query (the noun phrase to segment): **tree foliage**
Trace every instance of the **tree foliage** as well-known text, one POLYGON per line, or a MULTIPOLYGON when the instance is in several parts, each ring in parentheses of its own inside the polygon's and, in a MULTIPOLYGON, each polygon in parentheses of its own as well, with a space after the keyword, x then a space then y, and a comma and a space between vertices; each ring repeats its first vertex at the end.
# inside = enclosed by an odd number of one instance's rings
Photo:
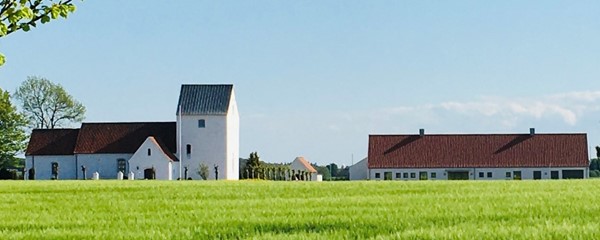
POLYGON ((26 135, 23 128, 28 124, 23 116, 17 112, 15 108, 10 101, 10 96, 8 92, 0 89, 0 168, 13 167, 19 164, 19 159, 15 156, 24 150, 25 146, 26 135))
MULTIPOLYGON (((68 15, 77 9, 71 0, 0 0, 0 38, 17 31, 22 30, 26 32, 35 27, 40 23, 44 24, 58 18, 67 18, 68 15)), ((4 56, 0 53, 0 66, 4 64, 5 60, 4 56)))
POLYGON ((250 179, 257 178, 258 178, 260 174, 261 164, 260 158, 257 153, 258 152, 252 152, 249 157, 248 161, 247 161, 243 172, 247 174, 246 178, 250 179))
POLYGON ((203 163, 200 163, 197 173, 199 174, 202 180, 207 180, 209 176, 209 169, 207 165, 203 163))
POLYGON ((85 111, 85 107, 71 96, 65 90, 60 84, 56 84, 44 78, 36 77, 28 77, 28 79, 19 87, 15 93, 15 98, 19 100, 26 116, 30 121, 32 128, 47 128, 51 129, 63 126, 68 123, 75 122, 80 122, 84 119, 85 111))

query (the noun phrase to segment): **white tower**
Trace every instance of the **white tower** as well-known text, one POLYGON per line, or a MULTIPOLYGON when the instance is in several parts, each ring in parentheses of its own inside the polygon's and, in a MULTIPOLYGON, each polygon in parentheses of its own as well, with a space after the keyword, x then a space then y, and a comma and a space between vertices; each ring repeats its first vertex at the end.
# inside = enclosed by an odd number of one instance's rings
POLYGON ((201 164, 208 166, 208 180, 215 180, 215 166, 218 171, 218 179, 238 180, 239 176, 239 115, 233 87, 230 83, 229 85, 182 85, 177 112, 178 135, 177 140, 178 141, 180 161, 182 168, 188 167, 188 176, 195 180, 201 179, 198 173, 201 164))

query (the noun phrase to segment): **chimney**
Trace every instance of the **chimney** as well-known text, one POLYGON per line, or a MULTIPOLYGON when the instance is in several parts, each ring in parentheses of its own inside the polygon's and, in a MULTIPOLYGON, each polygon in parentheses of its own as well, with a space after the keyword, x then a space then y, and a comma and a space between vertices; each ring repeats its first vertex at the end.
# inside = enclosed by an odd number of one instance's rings
POLYGON ((419 129, 419 133, 420 137, 423 137, 425 134, 425 129, 419 129))
POLYGON ((530 136, 534 136, 535 134, 535 128, 530 128, 530 136))

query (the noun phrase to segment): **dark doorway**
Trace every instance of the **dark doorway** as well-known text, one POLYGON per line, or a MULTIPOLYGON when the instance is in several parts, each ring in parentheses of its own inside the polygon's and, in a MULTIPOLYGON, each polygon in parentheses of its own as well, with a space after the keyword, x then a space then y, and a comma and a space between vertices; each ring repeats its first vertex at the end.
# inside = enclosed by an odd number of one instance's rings
POLYGON ((419 180, 426 180, 428 179, 427 172, 419 172, 419 180))
POLYGON ((144 170, 144 179, 154 180, 155 178, 155 169, 153 168, 149 168, 144 170))
POLYGON ((513 171, 513 180, 520 180, 522 179, 521 175, 521 171, 513 171))
POLYGON ((448 180, 468 180, 469 178, 469 172, 467 171, 454 171, 452 172, 448 172, 448 180))
POLYGON ((384 180, 392 180, 392 172, 384 172, 384 180))
POLYGON ((536 180, 542 179, 541 178, 541 171, 534 171, 533 174, 533 179, 536 180))
POLYGON ((559 171, 551 171, 551 179, 559 179, 559 171))
POLYGON ((583 179, 584 177, 584 171, 582 170, 562 170, 562 173, 563 179, 583 179))

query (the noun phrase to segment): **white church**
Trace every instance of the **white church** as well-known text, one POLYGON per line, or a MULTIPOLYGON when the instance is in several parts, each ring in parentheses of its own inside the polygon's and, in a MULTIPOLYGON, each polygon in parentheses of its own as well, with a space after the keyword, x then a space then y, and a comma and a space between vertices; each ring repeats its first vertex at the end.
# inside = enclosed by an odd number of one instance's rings
POLYGON ((200 179, 199 170, 201 165, 208 167, 208 180, 237 180, 239 176, 239 115, 233 85, 182 85, 177 108, 175 122, 128 122, 82 123, 81 128, 75 129, 37 129, 33 130, 26 152, 26 179, 89 179, 96 175, 101 179, 115 179, 122 174, 127 178, 172 180, 179 179, 200 179))

